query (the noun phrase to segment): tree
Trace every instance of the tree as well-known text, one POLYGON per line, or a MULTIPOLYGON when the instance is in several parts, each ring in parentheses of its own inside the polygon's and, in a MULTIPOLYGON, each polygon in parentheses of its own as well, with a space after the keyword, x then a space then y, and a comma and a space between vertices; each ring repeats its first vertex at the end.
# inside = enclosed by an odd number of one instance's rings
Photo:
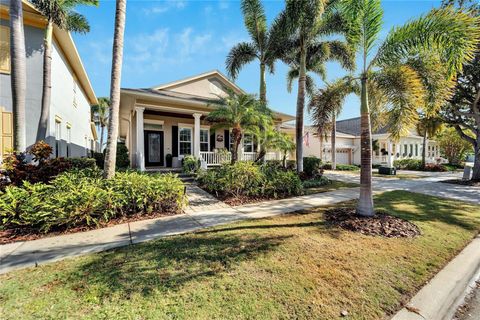
POLYGON ((309 104, 309 109, 311 113, 313 122, 317 130, 320 139, 323 140, 326 128, 331 128, 331 154, 332 170, 336 170, 336 119, 342 109, 346 96, 353 92, 358 92, 358 88, 354 85, 356 84, 347 78, 342 78, 330 83, 323 89, 319 89, 312 97, 309 104))
POLYGON ((26 129, 25 110, 26 88, 26 59, 25 42, 23 22, 23 17, 22 0, 10 0, 10 35, 11 77, 12 104, 13 114, 14 136, 14 148, 16 151, 23 152, 26 150, 26 129))
POLYGON ((232 128, 233 147, 231 160, 232 164, 238 161, 238 148, 242 139, 243 134, 249 129, 254 126, 258 126, 261 121, 263 104, 257 100, 253 95, 243 94, 237 94, 230 91, 226 97, 219 97, 218 101, 217 101, 212 104, 218 107, 207 115, 206 120, 217 124, 213 127, 225 127, 232 128))
MULTIPOLYGON (((480 43, 478 43, 476 55, 473 60, 465 64, 462 72, 457 75, 453 96, 444 107, 442 111, 442 116, 445 121, 454 127, 459 136, 466 141, 471 144, 474 150, 474 162, 472 180, 480 181, 480 43)), ((480 15, 480 4, 468 0, 460 1, 449 0, 444 2, 447 4, 452 4, 457 2, 460 7, 465 9, 468 14, 478 19, 480 15)))
POLYGON ((109 117, 107 142, 104 169, 104 177, 108 179, 113 178, 115 174, 116 154, 119 125, 120 90, 121 82, 121 74, 123 58, 124 31, 125 27, 126 9, 126 0, 117 0, 116 4, 115 25, 113 47, 111 80, 109 117))
POLYGON ((459 165, 465 158, 466 154, 473 150, 472 145, 467 141, 459 136, 454 128, 450 127, 443 130, 438 134, 436 139, 439 144, 441 152, 448 160, 450 164, 459 165))
POLYGON ((108 113, 110 105, 110 99, 107 97, 98 98, 98 104, 91 107, 92 119, 97 126, 100 127, 100 151, 102 151, 104 143, 104 132, 105 128, 108 124, 108 120, 109 118, 108 113))
POLYGON ((388 106, 388 124, 393 138, 397 138, 411 129, 418 119, 417 109, 424 107, 425 88, 420 76, 406 60, 417 54, 428 51, 439 57, 446 66, 447 75, 450 79, 457 71, 462 69, 462 64, 471 59, 480 35, 477 19, 451 8, 436 9, 421 17, 391 30, 383 43, 378 43, 382 25, 383 12, 379 0, 343 0, 341 9, 349 23, 348 41, 356 47, 362 62, 359 76, 361 92, 361 160, 360 195, 356 211, 359 216, 374 216, 372 189, 372 164, 371 113, 369 92, 381 93, 380 98, 373 99, 377 104, 374 108, 388 106))
POLYGON ((226 60, 226 66, 228 75, 235 80, 242 67, 256 59, 260 62, 260 87, 259 92, 260 100, 266 105, 266 86, 265 75, 267 67, 273 73, 274 67, 274 63, 276 59, 276 46, 275 36, 272 32, 272 30, 268 30, 265 12, 264 8, 259 0, 242 0, 241 5, 245 26, 251 38, 251 42, 242 42, 234 46, 230 51, 226 60))
POLYGON ((443 126, 443 120, 437 117, 432 117, 424 116, 420 118, 417 124, 417 133, 423 137, 422 160, 422 168, 425 168, 426 162, 427 139, 433 137, 442 130, 443 126))
POLYGON ((320 30, 323 26, 322 19, 325 7, 325 0, 286 0, 286 7, 279 15, 274 23, 273 30, 279 30, 275 33, 281 34, 283 51, 287 52, 298 51, 298 87, 296 113, 296 156, 297 172, 303 172, 303 150, 304 120, 304 114, 307 74, 307 53, 309 49, 314 44, 320 30))
POLYGON ((275 143, 275 148, 281 151, 282 153, 282 163, 285 168, 287 165, 287 156, 288 152, 295 150, 295 144, 292 138, 287 134, 283 132, 277 132, 278 136, 275 143))
POLYGON ((90 29, 89 25, 85 17, 74 10, 77 5, 91 5, 98 6, 98 0, 31 0, 32 4, 36 7, 47 20, 47 24, 44 37, 43 75, 42 102, 41 109, 41 113, 38 126, 36 141, 46 140, 46 135, 49 118, 51 99, 51 73, 53 24, 59 28, 66 31, 70 31, 82 33, 87 33, 90 29))

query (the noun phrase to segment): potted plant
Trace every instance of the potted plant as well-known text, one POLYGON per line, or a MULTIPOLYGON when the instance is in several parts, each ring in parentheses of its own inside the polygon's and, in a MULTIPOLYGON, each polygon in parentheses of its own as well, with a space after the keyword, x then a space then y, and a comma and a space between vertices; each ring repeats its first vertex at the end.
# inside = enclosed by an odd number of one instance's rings
POLYGON ((172 154, 167 154, 166 157, 166 167, 172 167, 172 158, 173 160, 172 154))

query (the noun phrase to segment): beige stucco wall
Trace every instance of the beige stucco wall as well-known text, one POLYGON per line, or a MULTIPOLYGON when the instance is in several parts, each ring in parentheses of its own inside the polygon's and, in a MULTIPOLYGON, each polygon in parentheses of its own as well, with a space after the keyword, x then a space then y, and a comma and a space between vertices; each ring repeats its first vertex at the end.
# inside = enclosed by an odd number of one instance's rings
POLYGON ((177 92, 200 96, 208 98, 218 98, 218 95, 222 96, 226 95, 225 89, 223 83, 216 77, 212 76, 204 79, 192 81, 190 82, 172 86, 166 89, 177 92))

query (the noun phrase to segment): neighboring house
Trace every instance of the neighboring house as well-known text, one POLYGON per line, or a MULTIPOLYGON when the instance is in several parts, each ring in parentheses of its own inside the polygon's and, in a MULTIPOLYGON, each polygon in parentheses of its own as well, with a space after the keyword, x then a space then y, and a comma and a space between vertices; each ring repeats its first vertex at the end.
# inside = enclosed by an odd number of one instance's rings
MULTIPOLYGON (((96 128, 91 121, 90 106, 98 103, 95 95, 72 38, 69 33, 54 27, 53 34, 52 63, 52 84, 50 114, 47 133, 47 141, 54 149, 54 156, 71 157, 83 157, 98 149, 96 128)), ((26 92, 26 138, 27 148, 35 143, 41 109, 43 62, 43 43, 45 20, 29 2, 23 0, 24 29, 26 48, 26 73, 27 77, 26 92)), ((0 0, 0 110, 1 114, 0 129, 1 136, 0 143, 0 157, 13 148, 13 122, 10 74, 10 55, 9 0, 0 0)))
MULTIPOLYGON (((408 136, 400 138, 400 141, 392 141, 389 137, 388 128, 384 127, 377 130, 372 133, 373 151, 373 164, 377 164, 392 165, 394 160, 401 159, 421 159, 423 146, 423 138, 413 131, 408 136)), ((336 148, 336 161, 340 164, 360 164, 360 117, 337 121, 336 148)), ((306 126, 304 140, 304 156, 315 156, 320 158, 324 161, 331 161, 331 135, 327 134, 327 139, 323 138, 321 142, 315 127, 306 126)), ((427 147, 426 158, 427 162, 436 162, 440 160, 440 149, 437 143, 432 140, 427 140, 427 147)), ((281 129, 290 132, 294 135, 294 127, 290 125, 283 125, 281 129)))
MULTIPOLYGON (((181 159, 187 155, 193 155, 200 159, 209 166, 217 165, 230 159, 231 140, 229 128, 212 130, 210 124, 204 120, 206 115, 216 106, 211 104, 220 96, 226 96, 227 88, 237 93, 246 93, 217 70, 151 88, 141 89, 131 89, 123 88, 121 92, 120 115, 120 139, 124 141, 129 151, 132 166, 143 170, 154 167, 161 167, 166 165, 166 157, 169 153, 173 159, 173 167, 181 167, 181 159)), ((257 146, 251 136, 245 135, 240 149, 240 156, 242 160, 255 160, 257 146)), ((283 122, 291 121, 295 117, 275 111, 274 120, 278 130, 283 122)), ((269 152, 266 159, 280 159, 280 154, 276 152, 269 152)))

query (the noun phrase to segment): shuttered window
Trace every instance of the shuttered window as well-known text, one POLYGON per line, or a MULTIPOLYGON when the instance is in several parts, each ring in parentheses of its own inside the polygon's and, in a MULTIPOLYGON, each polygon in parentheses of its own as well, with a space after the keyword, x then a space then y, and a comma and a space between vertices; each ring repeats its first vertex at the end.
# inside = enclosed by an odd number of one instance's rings
POLYGON ((13 151, 13 116, 12 112, 5 112, 0 106, 0 150, 2 157, 8 152, 13 151))
POLYGON ((10 32, 9 27, 5 26, 0 26, 0 72, 3 73, 10 73, 10 32))

